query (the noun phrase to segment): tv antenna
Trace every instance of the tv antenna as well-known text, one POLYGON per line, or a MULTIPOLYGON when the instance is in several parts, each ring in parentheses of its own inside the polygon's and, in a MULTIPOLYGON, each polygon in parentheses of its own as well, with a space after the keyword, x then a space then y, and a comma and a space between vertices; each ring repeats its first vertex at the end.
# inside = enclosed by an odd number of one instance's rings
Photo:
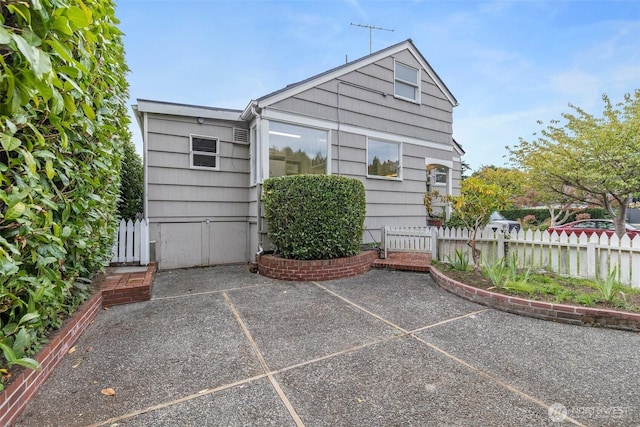
POLYGON ((369 39, 370 55, 372 52, 372 30, 377 30, 393 32, 395 30, 393 29, 388 29, 371 25, 367 25, 350 23, 351 26, 354 26, 364 28, 368 28, 369 30, 369 39))

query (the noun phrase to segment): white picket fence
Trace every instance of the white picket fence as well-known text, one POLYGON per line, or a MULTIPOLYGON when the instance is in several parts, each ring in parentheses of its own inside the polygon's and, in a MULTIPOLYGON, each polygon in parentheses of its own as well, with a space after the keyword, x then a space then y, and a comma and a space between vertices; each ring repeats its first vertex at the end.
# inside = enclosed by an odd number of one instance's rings
POLYGON ((389 251, 396 252, 417 252, 432 253, 432 258, 436 258, 436 245, 434 245, 435 236, 430 227, 399 227, 383 226, 381 235, 382 239, 382 247, 384 250, 384 258, 386 258, 389 251))
POLYGON ((113 254, 112 263, 138 263, 145 266, 149 264, 149 229, 146 219, 133 221, 129 220, 126 223, 124 219, 121 221, 114 240, 113 249, 113 254))
MULTIPOLYGON (((640 236, 633 237, 602 236, 570 235, 527 230, 505 234, 482 230, 477 235, 477 246, 482 252, 482 261, 494 262, 509 253, 516 253, 521 268, 530 266, 569 276, 587 278, 604 278, 616 267, 620 283, 640 288, 640 236)), ((456 249, 465 253, 471 258, 470 249, 467 245, 471 231, 466 229, 437 229, 429 227, 406 228, 398 227, 384 227, 382 246, 386 255, 387 251, 402 251, 431 252, 434 260, 447 261, 449 257, 454 258, 456 249)))
MULTIPOLYGON (((531 266, 574 277, 593 278, 604 278, 616 267, 619 282, 635 287, 640 287, 640 235, 632 239, 626 235, 619 239, 616 235, 609 237, 605 235, 600 236, 570 235, 528 230, 505 234, 481 231, 478 236, 478 246, 482 251, 482 261, 492 262, 508 253, 516 253, 521 268, 531 266)), ((466 230, 450 229, 439 229, 438 234, 440 260, 447 260, 447 256, 453 257, 456 249, 469 253, 469 249, 466 243, 470 232, 466 230)))

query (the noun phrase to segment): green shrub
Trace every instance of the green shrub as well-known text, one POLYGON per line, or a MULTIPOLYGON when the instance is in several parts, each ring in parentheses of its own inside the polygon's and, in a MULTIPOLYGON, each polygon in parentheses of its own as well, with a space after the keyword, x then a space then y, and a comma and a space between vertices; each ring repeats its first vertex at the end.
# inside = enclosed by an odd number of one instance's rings
POLYGON ((86 297, 91 277, 108 262, 116 226, 116 205, 118 197, 121 147, 130 137, 128 129, 126 67, 121 33, 117 27, 113 0, 5 0, 0 3, 0 333, 1 349, 0 368, 13 364, 29 364, 27 356, 33 353, 48 331, 60 326, 64 316, 72 312, 86 297))
POLYGON ((135 221, 137 215, 143 213, 143 166, 139 155, 136 153, 134 144, 129 141, 124 144, 123 155, 121 161, 121 179, 120 196, 118 202, 118 216, 122 219, 128 220, 130 219, 135 221))
POLYGON ((283 257, 303 260, 320 259, 327 259, 354 255, 359 253, 362 238, 366 208, 364 186, 359 180, 329 175, 296 175, 268 179, 264 181, 263 198, 266 218, 269 224, 269 234, 275 254, 283 257))

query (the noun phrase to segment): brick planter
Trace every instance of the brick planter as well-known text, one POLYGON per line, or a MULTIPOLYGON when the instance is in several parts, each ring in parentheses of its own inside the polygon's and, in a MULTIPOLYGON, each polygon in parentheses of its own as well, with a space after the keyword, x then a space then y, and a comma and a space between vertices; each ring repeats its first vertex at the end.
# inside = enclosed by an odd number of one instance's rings
POLYGON ((261 255, 258 259, 258 270, 260 274, 270 278, 281 280, 294 281, 320 281, 336 279, 355 276, 369 271, 374 260, 378 259, 378 254, 377 250, 370 250, 351 257, 338 258, 326 260, 317 260, 305 261, 281 258, 273 255, 261 255))
POLYGON ((603 309, 545 302, 505 295, 473 287, 451 279, 444 275, 431 265, 430 273, 438 285, 450 292, 470 301, 476 302, 499 310, 541 319, 565 323, 589 326, 595 326, 634 331, 640 331, 640 314, 603 309))

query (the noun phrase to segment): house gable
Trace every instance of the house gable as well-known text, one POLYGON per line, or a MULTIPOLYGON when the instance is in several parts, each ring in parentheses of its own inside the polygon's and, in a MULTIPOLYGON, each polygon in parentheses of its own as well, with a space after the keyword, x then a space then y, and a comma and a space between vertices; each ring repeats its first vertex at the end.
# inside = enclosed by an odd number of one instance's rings
MULTIPOLYGON (((252 104, 260 108, 268 106, 324 83, 341 77, 367 65, 398 54, 407 62, 411 62, 420 67, 453 107, 458 105, 457 100, 415 46, 411 39, 402 42, 364 57, 299 82, 289 85, 284 88, 262 97, 257 100, 252 102, 245 110, 244 117, 252 104), (411 54, 411 59, 406 55, 411 54)), ((386 94, 394 94, 392 91, 386 94)))

